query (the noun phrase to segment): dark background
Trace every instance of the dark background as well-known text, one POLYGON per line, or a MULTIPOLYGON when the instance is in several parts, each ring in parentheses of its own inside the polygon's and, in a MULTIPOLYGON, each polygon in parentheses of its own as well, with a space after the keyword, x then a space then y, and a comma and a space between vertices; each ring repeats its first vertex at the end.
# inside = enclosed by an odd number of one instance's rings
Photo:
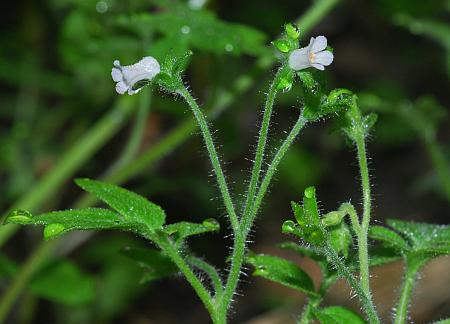
MULTIPOLYGON (((130 64, 144 55, 152 55, 152 42, 143 43, 141 33, 134 33, 111 22, 117 17, 161 10, 155 1, 106 1, 109 9, 104 13, 96 12, 97 1, 54 0, 50 1, 22 1, 2 3, 0 25, 0 208, 5 211, 53 168, 64 152, 102 116, 107 113, 118 99, 110 74, 113 59, 120 57, 122 64, 130 64)), ((410 106, 415 110, 421 97, 431 98, 431 110, 441 117, 436 119, 432 113, 422 115, 429 119, 440 149, 448 158, 450 122, 446 114, 449 106, 450 44, 449 3, 444 1, 350 1, 341 2, 315 26, 310 35, 326 35, 335 52, 335 60, 325 73, 330 87, 346 87, 360 95, 362 110, 379 110, 379 120, 368 143, 374 203, 373 218, 376 223, 392 217, 448 225, 450 196, 443 190, 421 133, 399 112, 399 107, 410 106), (376 95, 383 102, 382 107, 372 107, 367 95, 376 95)), ((114 285, 114 297, 102 295, 86 305, 68 306, 35 297, 28 291, 14 309, 12 322, 47 323, 69 322, 74 323, 208 323, 207 314, 186 282, 180 278, 165 279, 143 286, 137 285, 141 269, 118 253, 123 246, 143 243, 131 235, 107 232, 98 234, 66 256, 94 279, 97 291, 107 291, 106 283, 114 285), (121 276, 109 270, 126 262, 128 268, 121 276)), ((322 211, 330 211, 349 199, 356 205, 360 200, 360 187, 355 153, 339 132, 333 132, 333 121, 323 121, 307 127, 280 167, 256 224, 251 250, 285 256, 297 261, 319 282, 319 270, 311 263, 276 247, 288 237, 281 234, 281 222, 292 217, 289 201, 300 200, 307 185, 316 185, 322 211)), ((207 235, 191 240, 192 250, 222 268, 231 243, 225 236, 228 230, 219 195, 199 133, 195 131, 179 146, 123 185, 147 197, 165 209, 170 223, 181 220, 198 221, 211 217, 219 218, 222 228, 219 234, 207 235)), ((266 91, 274 68, 268 71, 258 71, 255 84, 214 122, 215 136, 235 198, 242 200, 266 91)), ((249 276, 241 284, 231 318, 231 323, 292 323, 304 304, 302 296, 286 288, 249 276)), ((266 45, 279 34, 285 22, 294 21, 311 6, 308 1, 226 1, 212 0, 205 7, 224 21, 248 25, 266 34, 266 45)), ((195 53, 186 77, 200 103, 208 103, 219 88, 231 86, 236 77, 249 71, 256 58, 252 54, 234 55, 219 54, 193 48, 195 53)), ((441 257, 426 267, 414 296, 411 319, 416 323, 427 323, 450 315, 449 260, 441 257)), ((120 155, 135 122, 134 116, 102 148, 42 204, 41 211, 69 208, 81 193, 70 179, 82 176, 99 178, 120 155)), ((145 151, 190 115, 185 104, 155 90, 139 152, 145 151)), ((373 282, 378 308, 388 323, 401 280, 402 264, 376 268, 373 282)), ((272 129, 270 148, 274 148, 295 120, 298 110, 296 91, 279 96, 272 129)), ((26 228, 13 237, 1 252, 20 264, 41 240, 40 230, 26 228)), ((341 283, 332 289, 326 304, 343 304, 359 309, 346 286, 341 283)), ((0 277, 0 289, 7 287, 9 281, 0 277)), ((150 89, 144 89, 141 96, 150 96, 150 89)))

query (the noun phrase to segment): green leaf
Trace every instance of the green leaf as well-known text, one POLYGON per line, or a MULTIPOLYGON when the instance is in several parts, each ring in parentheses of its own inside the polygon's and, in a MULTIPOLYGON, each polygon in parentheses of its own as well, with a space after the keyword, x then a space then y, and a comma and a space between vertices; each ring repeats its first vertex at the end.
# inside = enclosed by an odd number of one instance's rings
POLYGON ((26 218, 20 217, 18 218, 14 212, 9 215, 6 219, 5 223, 13 223, 23 225, 45 225, 44 234, 44 238, 49 239, 54 238, 72 230, 91 230, 114 229, 131 230, 139 233, 137 224, 133 223, 132 221, 126 220, 120 215, 115 212, 106 209, 96 208, 86 208, 84 209, 78 209, 52 212, 39 215, 33 217, 30 213, 26 218))
POLYGON ((352 104, 353 98, 353 94, 350 90, 338 88, 331 91, 327 96, 326 100, 322 101, 319 110, 320 115, 322 116, 333 113, 337 113, 348 108, 352 104))
POLYGON ((399 235, 393 231, 381 226, 374 225, 370 226, 368 234, 370 238, 383 242, 384 245, 395 247, 401 251, 406 251, 410 249, 406 241, 399 235))
POLYGON ((346 308, 339 306, 333 306, 314 311, 315 316, 319 319, 321 323, 326 324, 364 324, 365 322, 361 317, 354 312, 346 308))
POLYGON ((138 262, 139 265, 143 268, 145 272, 141 280, 141 283, 146 283, 155 280, 170 276, 175 274, 179 271, 176 265, 172 262, 170 258, 159 251, 150 249, 138 248, 126 248, 121 252, 125 255, 138 262))
POLYGON ((307 273, 295 264, 287 260, 278 257, 267 255, 260 254, 256 255, 251 255, 247 257, 247 262, 253 265, 256 269, 252 275, 260 276, 284 285, 310 295, 316 295, 314 285, 312 280, 307 273))
POLYGON ((285 234, 291 234, 295 235, 300 238, 304 237, 304 234, 300 226, 296 225, 293 221, 289 220, 283 222, 282 229, 282 233, 285 234))
POLYGON ((201 224, 189 222, 180 222, 168 225, 164 227, 163 231, 167 234, 171 235, 175 237, 176 241, 181 241, 188 237, 205 233, 210 232, 214 232, 219 231, 220 225, 218 221, 214 219, 205 219, 201 224))
MULTIPOLYGON (((371 247, 369 250, 369 266, 372 267, 390 263, 400 260, 402 257, 397 249, 390 247, 371 247)), ((354 262, 355 266, 355 271, 359 266, 359 261, 357 257, 356 257, 354 262)))
POLYGON ((166 215, 162 208, 139 195, 135 193, 114 185, 88 179, 77 179, 76 183, 82 188, 107 204, 118 212, 127 219, 144 224, 151 230, 160 229, 165 222, 166 215))
POLYGON ((450 318, 441 320, 438 321, 433 323, 434 324, 450 324, 450 318))
POLYGON ((306 221, 303 210, 303 207, 299 204, 293 201, 291 201, 291 207, 293 211, 295 217, 297 221, 300 226, 304 226, 306 225, 306 221))
POLYGON ((287 36, 294 40, 297 40, 300 36, 300 31, 297 25, 295 25, 291 23, 286 23, 288 24, 285 24, 284 28, 287 36))
POLYGON ((171 39, 176 39, 178 43, 184 44, 190 48, 195 48, 204 51, 219 54, 230 54, 234 55, 247 54, 257 56, 267 51, 265 44, 266 38, 264 34, 254 28, 234 23, 224 22, 218 19, 213 13, 202 10, 192 10, 185 6, 172 3, 169 9, 156 13, 136 15, 132 17, 134 24, 138 24, 146 26, 152 26, 158 32, 171 39))
POLYGON ((328 213, 321 218, 321 222, 323 226, 327 227, 339 225, 344 217, 344 214, 337 211, 332 211, 328 213))
POLYGON ((303 245, 298 244, 293 242, 285 242, 280 245, 281 248, 291 250, 297 253, 302 256, 306 256, 312 259, 313 260, 320 262, 325 261, 326 263, 326 257, 322 254, 321 254, 315 249, 309 246, 303 245))
POLYGON ((418 252, 440 254, 447 254, 450 250, 450 226, 442 225, 438 225, 408 221, 388 219, 387 224, 405 236, 410 241, 412 252, 418 252))
POLYGON ((290 91, 294 82, 294 74, 292 70, 289 67, 285 66, 282 71, 279 72, 280 74, 278 78, 278 82, 276 86, 276 89, 281 91, 286 92, 290 91))
POLYGON ((322 271, 323 277, 330 277, 335 275, 336 271, 331 268, 325 255, 320 253, 318 250, 310 245, 303 245, 292 242, 285 242, 280 245, 281 248, 290 250, 295 252, 302 256, 305 256, 313 260, 318 264, 322 271))
POLYGON ((365 131, 366 136, 371 130, 377 121, 378 119, 378 115, 375 113, 371 113, 363 117, 363 124, 365 131))
POLYGON ((329 236, 328 238, 333 249, 339 254, 343 254, 346 259, 349 254, 349 249, 352 242, 352 236, 348 227, 344 222, 334 227, 329 230, 329 236))
POLYGON ((307 223, 307 224, 311 225, 315 225, 317 226, 320 224, 318 206, 316 198, 315 189, 315 187, 311 186, 307 188, 306 188, 304 192, 303 205, 304 213, 306 217, 307 223))
POLYGON ((88 275, 84 273, 75 265, 68 261, 60 261, 49 266, 40 272, 33 280, 31 284, 31 291, 34 295, 56 302, 71 306, 78 306, 87 304, 92 302, 95 296, 94 283, 93 279, 88 275))
POLYGON ((290 43, 285 39, 279 39, 272 42, 273 46, 280 51, 280 52, 285 53, 289 52, 291 50, 290 45, 290 43))

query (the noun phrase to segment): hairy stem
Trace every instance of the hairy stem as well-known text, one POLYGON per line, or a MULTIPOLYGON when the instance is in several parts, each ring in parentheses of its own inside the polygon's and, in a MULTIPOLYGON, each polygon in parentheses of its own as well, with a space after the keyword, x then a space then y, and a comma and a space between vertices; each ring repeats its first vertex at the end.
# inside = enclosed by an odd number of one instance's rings
POLYGON ((302 128, 306 125, 307 121, 301 114, 293 127, 277 151, 268 168, 264 176, 257 194, 254 203, 250 212, 247 217, 243 219, 242 223, 243 223, 242 229, 246 237, 251 229, 254 220, 260 207, 266 192, 277 169, 279 164, 298 135, 302 128))
POLYGON ((196 293, 202 302, 209 313, 214 323, 217 323, 217 317, 215 308, 213 302, 212 296, 192 270, 181 255, 171 240, 165 236, 159 235, 156 237, 152 233, 149 237, 165 252, 181 271, 196 293))
POLYGON ((367 296, 371 299, 370 284, 368 246, 368 232, 371 214, 371 194, 369 174, 367 163, 367 158, 364 134, 362 131, 357 133, 357 137, 355 139, 357 150, 357 154, 361 178, 363 198, 363 215, 361 223, 360 230, 358 237, 358 248, 360 271, 360 280, 361 286, 367 296))
POLYGON ((216 269, 212 265, 197 257, 192 256, 188 258, 188 262, 193 266, 197 268, 207 274, 211 281, 214 288, 215 293, 214 297, 215 299, 220 298, 223 293, 223 284, 221 279, 216 269))
POLYGON ((309 298, 308 302, 300 316, 297 323, 302 324, 308 324, 313 318, 313 310, 319 306, 323 300, 329 288, 335 283, 337 279, 337 275, 328 276, 324 275, 324 278, 320 286, 318 293, 319 293, 318 297, 309 298))
POLYGON ((414 286, 420 268, 429 260, 425 259, 415 260, 414 258, 410 258, 406 257, 406 266, 403 284, 399 301, 397 306, 394 324, 406 324, 408 317, 408 310, 414 286))
POLYGON ((359 224, 358 216, 354 207, 352 204, 347 202, 348 203, 342 203, 340 207, 339 208, 339 212, 343 214, 345 215, 343 216, 349 215, 351 221, 352 227, 357 235, 360 235, 361 229, 360 222, 359 224))
POLYGON ((307 121, 301 115, 280 147, 274 157, 264 177, 255 200, 254 205, 247 217, 241 220, 241 232, 235 234, 233 250, 231 257, 231 266, 224 293, 219 309, 219 313, 225 318, 233 296, 237 286, 245 256, 245 248, 246 240, 254 220, 257 211, 260 205, 278 165, 293 142, 307 121))
POLYGON ((221 165, 206 118, 195 100, 183 84, 181 80, 179 80, 180 85, 177 91, 185 100, 191 109, 200 127, 203 137, 217 181, 228 216, 234 232, 236 234, 239 230, 239 222, 234 207, 229 191, 229 190, 221 165))
POLYGON ((354 277, 348 268, 329 244, 327 239, 327 245, 323 251, 328 258, 341 276, 343 276, 358 296, 364 311, 366 314, 368 319, 371 324, 379 324, 381 323, 379 319, 373 303, 360 284, 354 277))
POLYGON ((252 208, 260 176, 262 165, 264 158, 265 151, 268 134, 275 98, 278 91, 277 87, 281 76, 282 67, 278 71, 271 84, 267 96, 264 108, 263 118, 259 134, 251 176, 248 188, 244 207, 243 216, 245 220, 248 216, 248 214, 252 208))
POLYGON ((231 258, 231 264, 225 287, 223 295, 218 306, 218 313, 220 317, 225 323, 229 308, 232 302, 233 297, 237 287, 239 280, 243 263, 245 258, 245 251, 246 245, 245 238, 242 232, 240 232, 235 234, 234 241, 233 250, 231 258))

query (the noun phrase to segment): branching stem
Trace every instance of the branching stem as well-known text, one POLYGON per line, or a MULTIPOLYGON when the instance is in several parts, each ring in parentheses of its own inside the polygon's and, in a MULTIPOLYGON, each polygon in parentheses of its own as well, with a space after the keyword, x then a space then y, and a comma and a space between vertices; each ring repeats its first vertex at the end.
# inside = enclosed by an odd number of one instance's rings
POLYGON ((198 105, 196 101, 191 94, 182 83, 182 80, 179 80, 180 85, 177 91, 185 100, 191 109, 200 127, 203 137, 216 178, 229 219, 234 233, 239 233, 239 223, 238 219, 224 174, 221 165, 208 124, 205 116, 198 105))

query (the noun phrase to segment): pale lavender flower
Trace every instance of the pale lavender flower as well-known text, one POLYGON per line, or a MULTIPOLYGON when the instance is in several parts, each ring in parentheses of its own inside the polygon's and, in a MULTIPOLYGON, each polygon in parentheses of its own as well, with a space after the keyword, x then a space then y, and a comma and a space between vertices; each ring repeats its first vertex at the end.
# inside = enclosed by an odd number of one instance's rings
POLYGON ((116 87, 116 92, 123 95, 126 91, 130 96, 137 93, 143 88, 133 89, 134 85, 140 81, 147 80, 152 80, 160 71, 160 66, 158 62, 155 58, 149 56, 143 58, 138 62, 132 65, 126 66, 121 66, 119 60, 115 60, 113 63, 114 67, 112 68, 111 75, 113 80, 117 82, 116 87))
POLYGON ((288 62, 290 67, 294 70, 300 70, 305 69, 309 67, 313 67, 320 70, 324 70, 326 66, 330 65, 333 61, 334 57, 331 51, 326 50, 327 44, 327 40, 325 36, 319 36, 316 38, 312 37, 308 46, 300 49, 293 50, 290 54, 288 62))

